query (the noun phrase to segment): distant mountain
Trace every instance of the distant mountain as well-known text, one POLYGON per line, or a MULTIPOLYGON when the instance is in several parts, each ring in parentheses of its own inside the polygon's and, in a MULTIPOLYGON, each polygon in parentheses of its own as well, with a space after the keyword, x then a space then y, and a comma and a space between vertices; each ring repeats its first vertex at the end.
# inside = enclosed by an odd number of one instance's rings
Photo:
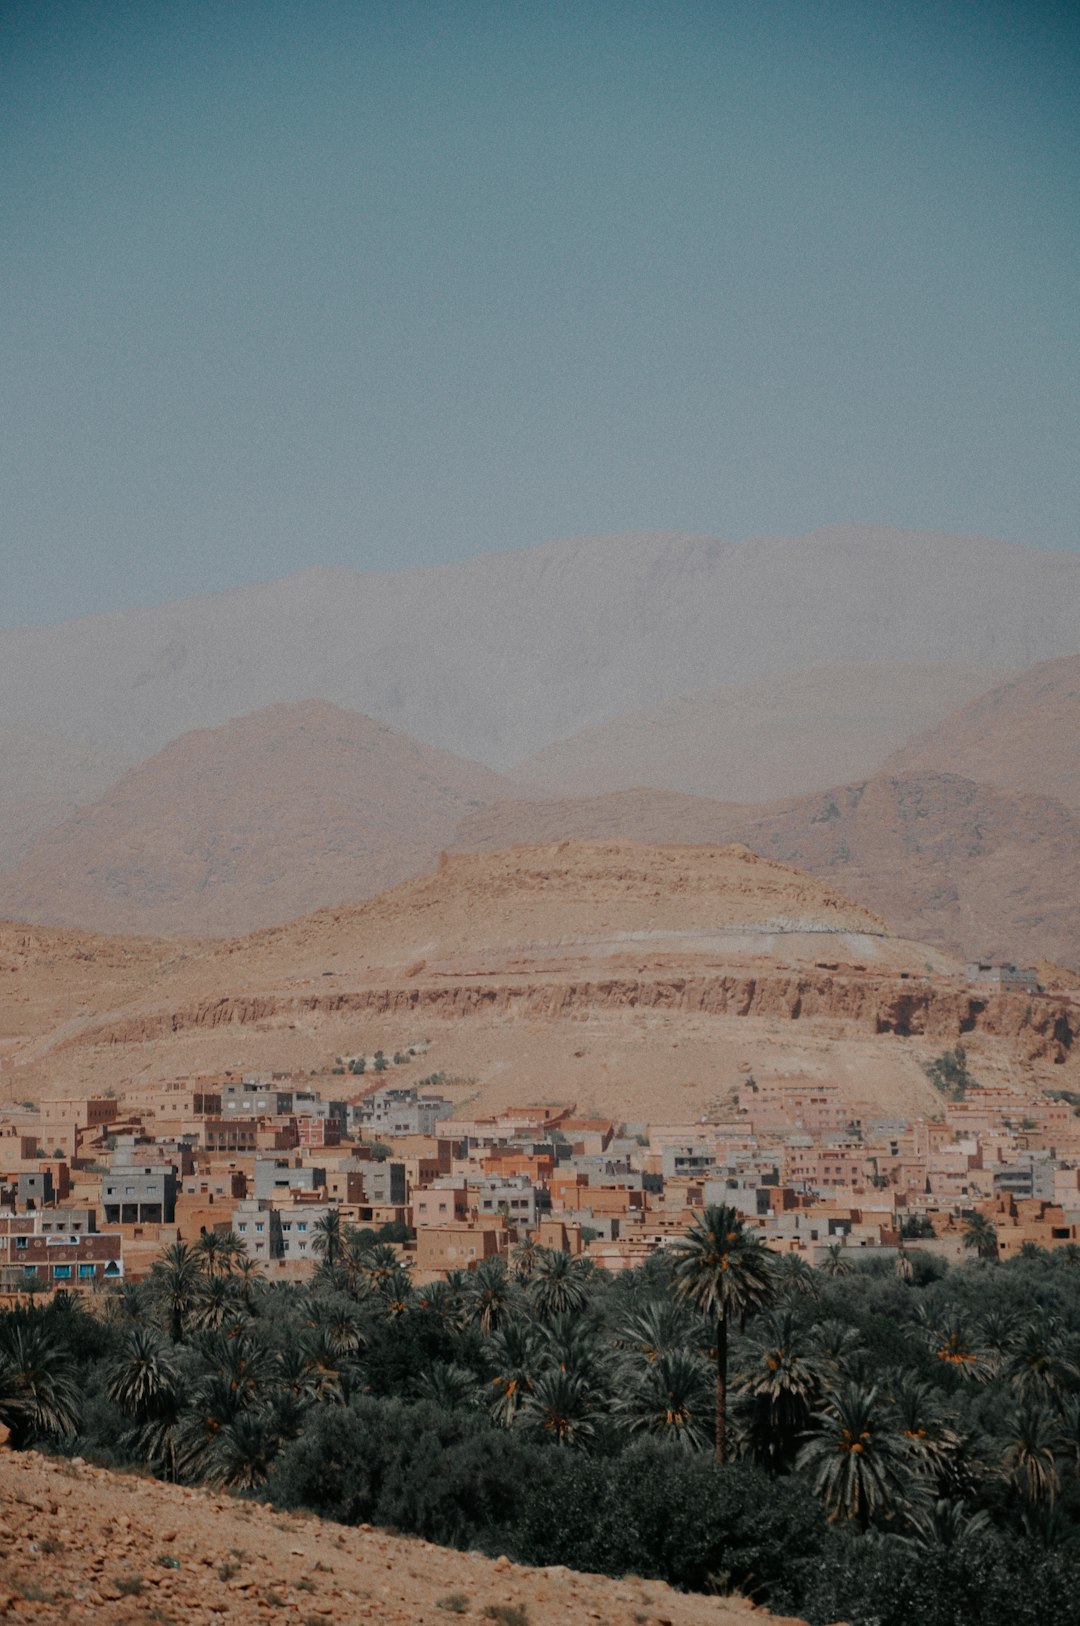
POLYGON ((1080 654, 1040 664, 978 697, 896 752, 886 766, 897 773, 954 772, 992 785, 1051 796, 1080 811, 1080 654))
POLYGON ((114 932, 221 934, 247 930, 327 903, 368 896, 429 865, 471 807, 507 793, 508 786, 490 770, 409 738, 369 718, 317 701, 269 708, 214 730, 189 733, 125 775, 102 797, 41 838, 16 868, 0 878, 0 913, 23 919, 114 932))
POLYGON ((860 662, 734 684, 699 695, 684 696, 598 724, 541 750, 509 772, 526 794, 588 796, 647 786, 740 802, 759 802, 802 794, 858 778, 877 769, 890 752, 1002 679, 996 668, 955 663, 889 664, 860 662))
POLYGON ((1003 791, 953 775, 881 776, 823 793, 757 807, 739 806, 666 792, 641 790, 591 798, 511 802, 477 810, 459 828, 453 845, 466 850, 498 850, 518 842, 550 842, 568 838, 744 844, 756 852, 824 878, 884 917, 895 931, 966 959, 985 955, 1027 962, 1050 959, 1080 969, 1080 919, 1074 902, 1080 894, 1080 815, 1049 798, 1003 791))
POLYGON ((5 726, 0 729, 0 872, 16 863, 40 835, 72 814, 77 808, 96 799, 130 764, 120 753, 86 749, 65 739, 45 737, 5 726))
POLYGON ((282 581, 162 607, 92 617, 60 627, 0 632, 0 696, 8 725, 142 757, 192 728, 215 726, 270 704, 322 697, 459 754, 502 768, 584 728, 675 697, 828 664, 953 661, 1015 670, 1077 650, 1080 639, 1080 554, 1044 551, 982 539, 843 525, 798 538, 754 538, 739 544, 658 532, 565 541, 446 566, 387 573, 319 569, 282 581))

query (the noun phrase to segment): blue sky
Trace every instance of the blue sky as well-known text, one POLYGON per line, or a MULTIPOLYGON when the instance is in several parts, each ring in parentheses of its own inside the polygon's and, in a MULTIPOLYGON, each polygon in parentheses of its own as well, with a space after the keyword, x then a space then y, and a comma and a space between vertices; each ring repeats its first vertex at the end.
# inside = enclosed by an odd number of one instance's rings
POLYGON ((1074 5, 797 0, 589 4, 375 1, 6 3, 0 9, 1 624, 34 623, 226 587, 326 562, 380 568, 448 560, 567 535, 661 527, 740 537, 851 520, 990 534, 1045 547, 1080 546, 1080 112, 1080 22, 1074 5))

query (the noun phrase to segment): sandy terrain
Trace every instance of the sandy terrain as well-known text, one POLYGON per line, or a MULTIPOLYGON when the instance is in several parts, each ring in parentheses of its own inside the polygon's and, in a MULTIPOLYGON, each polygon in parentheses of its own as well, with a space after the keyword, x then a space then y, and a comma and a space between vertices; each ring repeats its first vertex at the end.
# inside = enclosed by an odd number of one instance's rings
POLYGON ((531 1626, 550 1621, 572 1626, 751 1626, 779 1620, 741 1600, 682 1595, 660 1582, 578 1575, 560 1567, 537 1570, 437 1547, 424 1541, 390 1536, 366 1526, 354 1530, 304 1515, 279 1514, 253 1502, 106 1472, 80 1462, 63 1463, 31 1453, 0 1455, 0 1616, 73 1626, 222 1626, 262 1626, 263 1622, 298 1622, 305 1626, 345 1626, 365 1620, 385 1626, 444 1626, 451 1619, 499 1621, 499 1610, 518 1609, 531 1626))

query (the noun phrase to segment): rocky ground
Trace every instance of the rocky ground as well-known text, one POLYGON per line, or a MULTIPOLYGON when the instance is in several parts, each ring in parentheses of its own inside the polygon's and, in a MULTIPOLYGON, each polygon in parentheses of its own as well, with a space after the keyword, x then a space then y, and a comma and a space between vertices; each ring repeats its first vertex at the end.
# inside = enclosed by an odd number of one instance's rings
POLYGON ((6 1452, 0 1455, 0 1617, 84 1626, 224 1626, 257 1626, 298 1621, 303 1626, 343 1626, 355 1622, 378 1622, 382 1626, 443 1626, 451 1618, 525 1626, 557 1622, 572 1626, 771 1626, 786 1626, 744 1600, 679 1594, 660 1582, 581 1575, 562 1568, 530 1569, 383 1533, 368 1526, 346 1528, 305 1515, 279 1513, 251 1501, 109 1472, 84 1463, 6 1452))

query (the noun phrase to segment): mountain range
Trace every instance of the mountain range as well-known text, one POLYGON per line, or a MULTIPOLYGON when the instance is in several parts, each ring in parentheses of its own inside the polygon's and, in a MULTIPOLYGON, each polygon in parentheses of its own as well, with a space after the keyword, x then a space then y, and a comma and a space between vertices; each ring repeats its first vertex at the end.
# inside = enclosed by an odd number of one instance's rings
POLYGON ((0 914, 103 931, 224 936, 380 891, 436 862, 439 852, 575 837, 742 844, 831 880, 904 932, 952 953, 1080 964, 1080 925, 1073 920, 1080 852, 1080 560, 992 542, 843 527, 804 537, 731 544, 659 533, 561 543, 455 566, 374 576, 335 570, 167 607, 0 635, 6 730, 0 742, 0 914))

